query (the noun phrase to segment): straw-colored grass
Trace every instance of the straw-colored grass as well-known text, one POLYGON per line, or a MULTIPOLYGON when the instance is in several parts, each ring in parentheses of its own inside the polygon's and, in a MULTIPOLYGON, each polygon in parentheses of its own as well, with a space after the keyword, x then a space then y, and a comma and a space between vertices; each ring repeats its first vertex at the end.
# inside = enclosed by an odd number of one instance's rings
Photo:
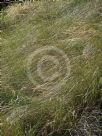
MULTIPOLYGON (((55 1, 43 1, 25 2, 22 6, 21 4, 17 4, 10 6, 6 9, 0 13, 1 19, 1 41, 2 45, 1 50, 2 50, 1 57, 2 69, 1 67, 2 79, 2 91, 0 91, 1 98, 0 102, 1 102, 0 108, 1 110, 0 115, 1 121, 0 125, 2 129, 1 134, 3 136, 78 136, 87 136, 102 135, 102 80, 102 35, 101 4, 102 4, 101 0, 88 1, 86 0, 71 0, 67 1, 57 0, 55 1), (31 68, 31 72, 34 78, 39 84, 38 86, 30 81, 27 69, 27 65, 29 56, 36 51, 46 47, 53 47, 59 49, 56 52, 52 51, 47 52, 52 58, 50 59, 56 58, 60 63, 58 68, 55 64, 57 61, 53 63, 45 61, 42 65, 43 71, 42 71, 45 78, 45 85, 43 85, 43 80, 39 76, 36 70, 37 62, 41 59, 43 55, 46 55, 46 52, 42 52, 34 57, 32 61, 31 68), (70 61, 70 74, 67 80, 64 85, 59 88, 54 88, 54 85, 62 80, 66 70, 66 63, 61 56, 59 50, 63 51, 67 56, 70 61), (60 73, 61 76, 57 78, 58 82, 56 80, 52 80, 50 85, 46 78, 52 76, 56 71, 60 73), (59 71, 59 66, 61 68, 59 71)), ((50 58, 48 55, 46 59, 50 58)))

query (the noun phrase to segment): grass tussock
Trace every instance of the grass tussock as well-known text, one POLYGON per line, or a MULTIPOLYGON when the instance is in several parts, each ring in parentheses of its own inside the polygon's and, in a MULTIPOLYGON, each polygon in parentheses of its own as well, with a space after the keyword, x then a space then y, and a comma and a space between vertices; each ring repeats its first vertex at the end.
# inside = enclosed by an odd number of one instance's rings
MULTIPOLYGON (((0 124, 2 131, 0 132, 2 136, 72 136, 94 136, 92 135, 101 136, 102 134, 102 72, 102 33, 101 4, 102 4, 101 0, 88 1, 86 0, 74 0, 64 1, 61 0, 57 1, 35 1, 32 3, 26 1, 23 5, 17 4, 8 7, 0 13, 1 21, 0 23, 1 27, 1 39, 2 46, 1 61, 2 65, 1 69, 2 73, 1 80, 2 78, 2 89, 0 92, 1 99, 0 100, 0 110, 1 108, 0 117, 0 124), (65 84, 59 88, 52 88, 56 83, 60 82, 65 74, 66 68, 65 69, 66 64, 61 57, 60 53, 52 51, 49 51, 47 55, 59 60, 60 64, 58 64, 61 68, 60 70, 61 76, 57 78, 58 81, 52 79, 50 84, 45 80, 45 85, 41 86, 37 86, 30 81, 27 72, 27 61, 29 56, 37 50, 46 47, 52 47, 52 46, 57 48, 61 50, 66 54, 70 61, 71 70, 70 71, 70 75, 67 80, 65 84)), ((36 80, 39 84, 43 84, 42 80, 37 74, 36 69, 37 63, 42 57, 46 52, 42 53, 36 55, 34 59, 32 60, 31 71, 34 77, 34 81, 36 80)), ((51 62, 47 62, 42 64, 43 71, 43 75, 47 77, 51 77, 53 73, 55 73, 57 68, 51 62)))

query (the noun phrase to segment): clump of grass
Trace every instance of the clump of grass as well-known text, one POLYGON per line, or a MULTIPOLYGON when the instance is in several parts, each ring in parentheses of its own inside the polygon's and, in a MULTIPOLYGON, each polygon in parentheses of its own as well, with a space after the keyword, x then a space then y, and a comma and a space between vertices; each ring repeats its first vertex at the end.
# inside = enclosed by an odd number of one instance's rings
MULTIPOLYGON (((102 89, 101 85, 102 69, 102 59, 101 54, 102 54, 101 21, 101 15, 100 10, 101 1, 89 1, 83 0, 81 1, 77 0, 71 1, 55 1, 54 2, 48 1, 36 1, 33 3, 24 3, 23 6, 18 4, 10 6, 4 11, 2 11, 1 18, 2 18, 1 25, 3 30, 1 34, 2 38, 2 90, 0 93, 1 97, 2 95, 1 104, 2 113, 0 114, 1 118, 2 135, 19 136, 45 136, 49 135, 54 136, 82 135, 82 133, 86 135, 92 135, 96 134, 93 129, 97 129, 97 133, 101 133, 101 129, 102 123, 99 124, 101 118, 101 114, 98 120, 97 125, 95 125, 97 114, 93 111, 96 111, 100 114, 102 107, 102 89), (41 87, 35 90, 35 86, 30 82, 27 75, 26 66, 26 58, 36 50, 41 47, 45 47, 48 46, 53 46, 58 48, 62 50, 66 53, 70 60, 71 66, 71 73, 69 78, 64 86, 58 90, 54 92, 54 95, 50 95, 46 98, 48 90, 43 90, 41 87), (91 122, 86 122, 89 114, 90 116, 91 122), (87 106, 92 111, 86 110, 87 106), (79 131, 76 125, 80 126, 79 131), (84 128, 87 130, 83 132, 84 128), (91 118, 94 115, 94 119, 91 118), (81 126, 82 122, 84 125, 81 126), (92 121, 94 123, 92 126, 92 121)), ((32 71, 36 73, 35 69, 36 63, 40 56, 34 58, 32 67, 32 71)), ((50 74, 50 65, 47 65, 47 69, 43 72, 50 74)), ((40 82, 40 78, 36 76, 36 80, 40 82)), ((52 55, 55 53, 51 52, 49 53, 52 55)), ((65 71, 62 69, 62 73, 65 71)))
POLYGON ((31 11, 33 5, 29 2, 26 2, 22 4, 14 4, 14 5, 9 7, 5 10, 8 10, 6 11, 7 13, 6 17, 10 20, 13 20, 18 19, 16 18, 24 15, 28 12, 31 11))

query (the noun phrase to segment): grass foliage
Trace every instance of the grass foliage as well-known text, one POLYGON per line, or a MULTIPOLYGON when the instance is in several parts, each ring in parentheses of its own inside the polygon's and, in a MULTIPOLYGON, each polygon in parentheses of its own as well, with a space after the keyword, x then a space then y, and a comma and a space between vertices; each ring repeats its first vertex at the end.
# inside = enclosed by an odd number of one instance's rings
MULTIPOLYGON (((70 0, 66 1, 58 0, 55 1, 34 1, 34 3, 26 2, 22 5, 20 4, 16 4, 8 7, 0 13, 1 36, 0 40, 2 44, 1 51, 1 62, 2 66, 1 68, 2 89, 0 92, 1 99, 0 100, 1 105, 0 106, 0 120, 1 132, 0 130, 2 136, 78 136, 101 136, 102 134, 102 80, 102 17, 102 4, 101 0, 70 0), (34 89, 35 87, 29 80, 26 69, 26 58, 33 52, 37 49, 46 46, 53 46, 58 48, 64 51, 67 55, 70 60, 71 66, 71 72, 70 77, 64 86, 57 91, 53 97, 52 95, 48 98, 46 98, 47 91, 39 88, 35 91, 34 89)), ((36 60, 40 58, 36 56, 33 66, 37 65, 36 64, 36 60)), ((40 81, 39 77, 35 77, 37 81, 40 81)), ((48 70, 51 65, 47 65, 48 70)))

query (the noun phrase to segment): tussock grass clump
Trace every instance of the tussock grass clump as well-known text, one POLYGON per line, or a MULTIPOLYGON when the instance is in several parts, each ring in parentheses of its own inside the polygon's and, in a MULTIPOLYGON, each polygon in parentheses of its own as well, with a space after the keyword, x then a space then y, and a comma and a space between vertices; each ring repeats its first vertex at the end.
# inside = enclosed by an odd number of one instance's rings
POLYGON ((101 0, 94 1, 80 0, 74 0, 64 1, 61 0, 57 1, 35 1, 32 3, 26 1, 23 5, 17 4, 13 5, 2 11, 1 16, 1 23, 2 29, 1 33, 2 49, 1 57, 2 69, 2 91, 0 92, 1 98, 1 103, 0 107, 2 111, 0 112, 1 121, 0 125, 2 129, 1 135, 6 136, 53 136, 78 136, 76 135, 85 136, 102 135, 102 80, 101 82, 102 74, 102 35, 101 28, 102 30, 101 9, 101 0), (66 64, 58 51, 48 51, 43 53, 41 52, 32 59, 32 63, 30 68, 31 72, 34 77, 34 83, 30 80, 27 71, 27 61, 30 55, 39 49, 47 47, 51 48, 52 47, 59 49, 65 53, 70 61, 70 74, 67 80, 64 85, 59 88, 55 89, 53 86, 62 80, 66 70, 66 64), (42 74, 45 77, 41 79, 36 70, 37 63, 42 59, 43 60, 42 67, 43 69, 42 74), (59 72, 61 76, 53 80, 50 80, 51 84, 48 83, 49 79, 56 71, 59 72), (47 59, 51 60, 55 59, 54 64, 45 60, 47 59), (41 58, 47 52, 49 53, 46 58, 41 58), (36 87, 35 81, 37 81, 40 85, 36 87), (60 69, 55 65, 57 64, 62 68, 60 69), (43 79, 44 79, 45 87, 43 84, 43 79), (56 59, 60 61, 58 63, 56 59), (58 82, 55 80, 58 79, 58 82))

